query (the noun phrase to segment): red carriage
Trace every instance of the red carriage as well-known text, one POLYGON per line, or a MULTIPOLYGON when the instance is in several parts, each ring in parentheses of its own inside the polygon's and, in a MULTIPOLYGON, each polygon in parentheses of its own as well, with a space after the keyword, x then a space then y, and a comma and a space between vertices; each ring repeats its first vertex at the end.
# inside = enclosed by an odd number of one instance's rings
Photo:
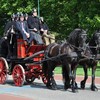
POLYGON ((7 78, 8 75, 12 75, 13 80, 15 85, 18 86, 22 86, 24 84, 25 80, 29 83, 33 82, 35 79, 36 78, 40 78, 40 76, 45 84, 47 80, 46 79, 42 71, 42 64, 34 64, 41 61, 42 59, 43 61, 44 55, 44 51, 46 47, 45 45, 34 45, 34 44, 28 47, 25 43, 25 41, 24 40, 19 38, 18 40, 17 38, 17 57, 15 58, 16 57, 12 58, 14 57, 7 59, 9 58, 5 58, 1 56, 0 59, 0 84, 4 84, 6 82, 7 78))

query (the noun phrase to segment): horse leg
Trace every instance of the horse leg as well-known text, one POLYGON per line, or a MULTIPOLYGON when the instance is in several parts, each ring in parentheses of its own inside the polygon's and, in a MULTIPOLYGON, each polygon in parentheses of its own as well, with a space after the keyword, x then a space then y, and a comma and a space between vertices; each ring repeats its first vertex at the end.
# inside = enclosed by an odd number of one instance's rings
POLYGON ((57 89, 57 86, 53 76, 53 71, 55 67, 54 66, 53 62, 51 61, 49 61, 48 66, 48 72, 47 81, 47 85, 46 83, 47 88, 55 90, 57 89))
POLYGON ((75 89, 77 89, 77 85, 75 80, 76 78, 76 66, 78 65, 71 66, 72 68, 72 85, 71 89, 72 87, 72 92, 76 93, 74 92, 76 92, 75 89))
MULTIPOLYGON (((44 68, 44 72, 47 78, 47 85, 46 83, 47 88, 51 89, 51 84, 50 86, 51 82, 50 80, 51 72, 51 67, 50 69, 51 66, 49 60, 46 65, 47 65, 48 68, 46 70, 47 70, 47 74, 45 70, 44 68)), ((46 69, 46 66, 45 67, 46 69)))
POLYGON ((63 64, 62 69, 62 73, 64 85, 64 89, 67 90, 69 87, 70 89, 70 81, 69 72, 69 68, 68 67, 70 66, 66 65, 63 64))
POLYGON ((86 88, 85 87, 86 80, 88 79, 87 66, 86 64, 83 68, 84 70, 84 80, 82 80, 80 84, 82 89, 86 88))
POLYGON ((51 85, 52 89, 56 90, 57 89, 57 85, 55 79, 54 78, 54 74, 55 64, 53 64, 51 71, 52 75, 51 76, 51 85))
POLYGON ((95 76, 96 66, 92 67, 92 79, 91 90, 94 91, 99 89, 95 86, 95 76))

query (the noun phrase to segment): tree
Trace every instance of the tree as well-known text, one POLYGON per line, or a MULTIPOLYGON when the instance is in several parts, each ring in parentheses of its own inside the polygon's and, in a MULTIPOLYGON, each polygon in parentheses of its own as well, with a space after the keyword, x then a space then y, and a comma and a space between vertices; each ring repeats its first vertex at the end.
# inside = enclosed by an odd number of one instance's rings
MULTIPOLYGON (((59 37, 63 39, 65 37, 67 37, 72 30, 78 27, 80 27, 84 29, 88 29, 88 34, 91 35, 95 30, 99 28, 100 30, 100 10, 98 9, 100 6, 100 0, 66 0, 40 0, 40 15, 43 16, 49 27, 51 31, 53 31, 59 33, 59 37)), ((2 35, 3 25, 4 27, 4 21, 8 21, 6 20, 9 19, 12 13, 21 12, 25 12, 30 13, 33 8, 33 7, 37 8, 37 0, 26 0, 22 1, 18 0, 1 0, 0 7, 1 7, 0 12, 0 31, 2 35)))

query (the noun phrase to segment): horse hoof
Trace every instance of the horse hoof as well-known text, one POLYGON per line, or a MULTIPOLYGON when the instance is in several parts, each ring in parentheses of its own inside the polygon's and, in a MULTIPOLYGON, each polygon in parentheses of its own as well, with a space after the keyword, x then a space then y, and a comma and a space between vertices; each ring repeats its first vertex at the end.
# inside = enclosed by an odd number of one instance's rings
POLYGON ((84 81, 81 81, 80 86, 81 84, 81 89, 85 89, 85 85, 84 81))
POLYGON ((51 89, 51 86, 45 86, 49 89, 51 89))
POLYGON ((76 93, 76 90, 74 89, 71 90, 73 91, 71 92, 76 93))
POLYGON ((76 82, 75 85, 75 89, 78 89, 78 86, 76 82))
POLYGON ((46 85, 47 88, 51 90, 57 90, 57 87, 55 86, 50 85, 46 85))
POLYGON ((71 85, 64 85, 64 90, 68 90, 66 89, 71 88, 71 85))
POLYGON ((48 89, 52 89, 51 85, 50 84, 46 84, 46 86, 48 89))
POLYGON ((67 91, 68 88, 65 88, 64 86, 64 90, 67 91))
POLYGON ((98 88, 94 85, 95 86, 91 85, 91 90, 94 91, 98 91, 98 88))
POLYGON ((52 90, 57 90, 57 87, 52 87, 52 90))

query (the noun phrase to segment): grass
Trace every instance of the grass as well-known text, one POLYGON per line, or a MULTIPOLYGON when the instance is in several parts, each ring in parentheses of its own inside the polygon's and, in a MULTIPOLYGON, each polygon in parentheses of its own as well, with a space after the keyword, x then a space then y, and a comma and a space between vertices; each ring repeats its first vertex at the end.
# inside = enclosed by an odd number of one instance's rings
MULTIPOLYGON (((83 77, 84 73, 83 69, 84 68, 80 67, 78 68, 77 69, 76 74, 78 75, 82 75, 83 77)), ((61 74, 62 72, 62 68, 60 67, 56 67, 55 70, 55 74, 61 74)), ((97 67, 95 75, 98 77, 100 77, 100 67, 97 67)), ((91 76, 91 68, 89 69, 88 67, 88 75, 91 76)))

